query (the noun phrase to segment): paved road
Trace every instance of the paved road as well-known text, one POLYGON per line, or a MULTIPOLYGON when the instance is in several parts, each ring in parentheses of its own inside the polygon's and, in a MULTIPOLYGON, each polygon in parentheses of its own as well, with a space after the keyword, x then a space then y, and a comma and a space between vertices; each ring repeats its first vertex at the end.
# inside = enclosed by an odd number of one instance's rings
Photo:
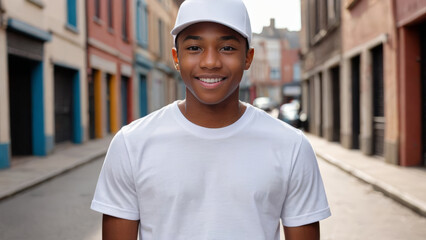
POLYGON ((101 239, 101 215, 89 209, 96 183, 102 163, 102 158, 97 160, 51 180, 13 197, 0 202, 0 239, 5 240, 21 240, 25 239, 38 240, 97 240, 101 239))
POLYGON ((361 182, 353 177, 331 165, 323 161, 320 161, 320 167, 332 212, 332 217, 321 222, 322 240, 334 239, 339 240, 353 240, 358 239, 366 240, 370 239, 379 240, 426 240, 426 218, 422 217, 403 206, 386 197, 381 193, 374 190, 371 186, 361 182))
MULTIPOLYGON (((31 239, 36 240, 90 240, 101 239, 101 215, 88 209, 103 159, 99 159, 93 162, 83 166, 18 195, 0 202, 0 239, 11 240, 31 239)), ((426 235, 426 218, 421 217, 390 199, 375 191, 370 186, 359 181, 327 163, 320 161, 320 165, 333 216, 321 223, 322 239, 350 240, 357 239, 391 240, 396 239, 424 240, 426 235)))

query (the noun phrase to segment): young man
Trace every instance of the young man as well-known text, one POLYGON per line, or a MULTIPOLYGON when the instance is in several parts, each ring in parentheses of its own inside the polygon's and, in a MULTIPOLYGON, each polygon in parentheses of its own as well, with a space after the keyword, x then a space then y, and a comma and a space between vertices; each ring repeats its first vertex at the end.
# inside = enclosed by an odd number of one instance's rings
POLYGON ((91 208, 103 213, 103 239, 135 240, 139 230, 139 239, 147 240, 279 240, 279 220, 282 219, 287 240, 296 239, 319 239, 319 220, 329 217, 330 213, 316 159, 311 146, 302 132, 269 116, 264 112, 248 104, 240 102, 238 96, 239 86, 244 70, 248 70, 253 59, 254 51, 249 45, 251 41, 250 21, 245 7, 241 0, 187 0, 181 5, 172 34, 175 38, 174 61, 186 85, 186 98, 182 101, 177 101, 121 129, 112 141, 102 169, 91 208))

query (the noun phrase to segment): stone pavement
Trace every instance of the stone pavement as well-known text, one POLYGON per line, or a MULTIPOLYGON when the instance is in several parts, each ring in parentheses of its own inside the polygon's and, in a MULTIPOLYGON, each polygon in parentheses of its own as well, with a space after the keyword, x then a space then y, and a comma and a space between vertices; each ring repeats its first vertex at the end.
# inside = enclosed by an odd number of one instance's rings
POLYGON ((2 170, 0 170, 0 200, 6 198, 54 177, 79 166, 104 155, 105 155, 110 142, 112 140, 112 136, 108 136, 98 140, 92 140, 79 145, 69 143, 56 146, 54 152, 46 157, 38 157, 34 156, 14 158, 12 160, 11 168, 2 170))
MULTIPOLYGON (((378 190, 421 215, 426 217, 426 168, 401 167, 385 163, 382 159, 363 155, 360 151, 354 150, 347 150, 337 143, 332 143, 310 134, 305 133, 311 142, 318 157, 338 167, 344 171, 371 185, 378 190)), ((81 145, 68 144, 57 146, 54 152, 46 157, 36 157, 32 156, 19 159, 13 159, 11 169, 0 170, 0 200, 8 197, 88 162, 104 155, 113 136, 109 136, 102 139, 89 141, 81 145)))
POLYGON ((343 148, 340 144, 326 141, 326 140, 310 134, 305 133, 312 145, 318 157, 334 165, 357 178, 373 186, 373 188, 383 193, 391 198, 421 215, 426 217, 426 167, 403 167, 389 164, 384 162, 382 158, 364 155, 358 150, 350 150, 343 148))

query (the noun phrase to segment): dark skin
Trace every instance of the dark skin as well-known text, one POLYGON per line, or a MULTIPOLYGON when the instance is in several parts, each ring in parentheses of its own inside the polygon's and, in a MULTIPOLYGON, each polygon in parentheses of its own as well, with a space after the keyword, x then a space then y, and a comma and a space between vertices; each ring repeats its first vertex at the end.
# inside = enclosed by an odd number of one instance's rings
POLYGON ((180 33, 177 39, 177 45, 179 49, 173 49, 172 52, 176 68, 179 70, 186 86, 186 99, 178 104, 181 111, 187 119, 197 125, 209 128, 218 128, 230 125, 239 119, 245 111, 245 106, 238 101, 239 84, 241 80, 243 72, 249 68, 253 58, 254 50, 247 48, 246 41, 241 35, 231 29, 219 24, 209 23, 198 23, 190 26, 180 33), (218 86, 210 87, 203 85, 200 80, 203 78, 214 78, 223 79, 218 86))
MULTIPOLYGON (((209 128, 218 128, 227 126, 238 120, 243 114, 246 108, 239 100, 239 86, 244 70, 249 70, 254 54, 254 50, 247 47, 247 41, 240 34, 229 28, 219 24, 206 22, 194 24, 185 29, 178 35, 176 45, 180 48, 172 51, 176 69, 180 72, 186 86, 186 99, 177 104, 181 111, 188 120, 197 125, 209 128), (210 84, 204 83, 202 79, 216 79, 218 83, 210 84)), ((103 215, 103 240, 136 240, 140 221, 132 221, 103 215)), ((319 240, 319 222, 310 224, 298 227, 284 227, 286 240, 319 240)))
POLYGON ((139 221, 134 221, 118 218, 104 214, 102 224, 102 240, 137 240, 139 221))

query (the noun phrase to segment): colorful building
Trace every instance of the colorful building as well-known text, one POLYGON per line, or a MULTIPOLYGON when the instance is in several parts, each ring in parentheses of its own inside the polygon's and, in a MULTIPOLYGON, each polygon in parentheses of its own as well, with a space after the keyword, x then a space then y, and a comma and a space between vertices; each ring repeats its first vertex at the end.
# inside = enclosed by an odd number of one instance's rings
POLYGON ((132 1, 128 0, 112 1, 90 0, 85 2, 87 3, 87 27, 88 31, 87 38, 88 86, 89 138, 101 138, 108 134, 117 132, 122 126, 130 122, 134 119, 133 108, 134 81, 133 64, 133 28, 132 15, 134 14, 132 1))
POLYGON ((56 144, 66 141, 77 143, 83 142, 86 116, 83 104, 85 88, 83 84, 85 77, 85 17, 83 0, 74 0, 62 1, 46 0, 42 1, 36 0, 3 0, 1 4, 2 18, 0 34, 0 86, 2 92, 0 96, 0 167, 9 167, 12 156, 22 156, 31 155, 44 156, 53 150, 56 144))
POLYGON ((134 7, 135 11, 134 18, 134 29, 135 33, 134 50, 134 67, 135 71, 134 76, 135 80, 134 111, 136 117, 141 117, 166 105, 179 98, 180 99, 184 98, 185 89, 183 83, 180 79, 178 72, 174 68, 171 51, 174 45, 170 32, 174 24, 177 14, 178 8, 182 1, 164 0, 134 0, 134 7))

